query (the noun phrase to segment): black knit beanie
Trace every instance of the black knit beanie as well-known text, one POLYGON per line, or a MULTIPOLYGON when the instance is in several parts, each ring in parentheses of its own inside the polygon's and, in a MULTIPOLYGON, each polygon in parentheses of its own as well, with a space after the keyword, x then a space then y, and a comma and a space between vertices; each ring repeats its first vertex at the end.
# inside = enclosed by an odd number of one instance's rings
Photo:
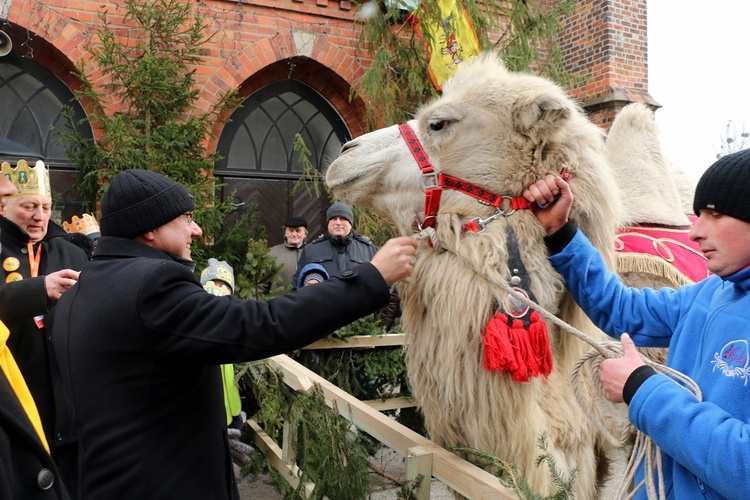
POLYGON ((698 183, 695 192, 693 208, 697 216, 701 209, 710 209, 746 222, 750 222, 750 148, 723 157, 718 160, 705 171, 698 183))
POLYGON ((337 201, 327 210, 326 217, 326 223, 336 216, 344 218, 349 221, 349 223, 353 225, 353 220, 354 218, 352 210, 349 205, 341 201, 337 201))
POLYGON ((112 236, 131 238, 153 230, 194 209, 193 198, 183 186, 160 174, 147 170, 134 169, 121 172, 112 180, 101 201, 101 209, 100 228, 102 236, 112 236))
POLYGON ((302 217, 298 216, 291 216, 284 220, 283 225, 285 227, 289 227, 293 228, 302 227, 307 228, 308 224, 307 220, 302 217))

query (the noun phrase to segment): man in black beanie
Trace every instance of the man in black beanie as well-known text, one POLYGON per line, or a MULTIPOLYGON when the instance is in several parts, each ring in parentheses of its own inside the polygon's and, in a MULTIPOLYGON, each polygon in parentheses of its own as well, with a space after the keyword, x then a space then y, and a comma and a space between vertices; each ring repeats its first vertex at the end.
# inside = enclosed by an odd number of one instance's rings
MULTIPOLYGON (((682 286, 678 289, 642 290, 626 287, 606 267, 599 253, 568 219, 573 198, 569 185, 558 176, 549 176, 529 187, 523 194, 531 202, 536 201, 547 208, 534 212, 546 231, 551 261, 577 302, 596 325, 608 334, 621 340, 624 356, 601 362, 601 381, 612 401, 627 403, 630 422, 660 448, 664 486, 668 498, 742 498, 750 485, 750 262, 750 149, 721 158, 705 171, 695 190, 694 210, 698 218, 690 232, 690 238, 699 244, 712 275, 695 284, 682 286), (693 379, 703 393, 699 397, 648 365, 636 350, 636 346, 670 348, 666 365, 693 379)), ((642 464, 635 477, 636 486, 644 478, 642 464)), ((635 497, 646 498, 645 488, 640 488, 635 497)))
POLYGON ((182 498, 223 499, 238 498, 228 443, 219 364, 246 362, 300 348, 383 306, 389 300, 388 285, 410 274, 415 242, 407 237, 390 240, 370 262, 320 286, 260 302, 207 294, 194 274, 189 243, 203 233, 192 217, 194 202, 185 187, 149 170, 128 170, 115 176, 101 201, 101 237, 90 263, 58 304, 54 335, 63 378, 74 403, 80 435, 81 498, 182 498))
POLYGON ((327 228, 326 232, 306 246, 301 255, 297 266, 298 270, 292 280, 292 285, 296 288, 309 284, 324 281, 329 276, 338 275, 362 263, 369 262, 377 251, 377 246, 367 237, 357 234, 352 227, 354 219, 352 209, 345 202, 337 201, 326 211, 326 220, 327 228))

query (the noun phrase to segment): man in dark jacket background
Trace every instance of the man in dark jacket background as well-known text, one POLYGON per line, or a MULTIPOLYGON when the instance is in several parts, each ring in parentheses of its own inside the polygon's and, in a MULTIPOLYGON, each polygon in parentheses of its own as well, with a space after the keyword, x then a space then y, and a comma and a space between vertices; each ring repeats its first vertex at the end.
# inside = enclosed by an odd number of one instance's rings
MULTIPOLYGON (((307 220, 302 217, 296 216, 286 218, 283 225, 284 231, 284 242, 275 246, 271 247, 269 253, 275 257, 278 264, 282 266, 279 272, 281 278, 281 282, 280 286, 285 287, 292 284, 292 279, 298 270, 297 265, 305 245, 308 232, 307 226, 308 226, 307 220)), ((276 289, 280 285, 273 285, 270 290, 276 289)))
POLYGON ((18 190, 14 196, 4 197, 0 212, 0 233, 2 272, 3 279, 0 285, 0 320, 8 327, 10 334, 7 344, 15 359, 35 400, 51 450, 71 494, 75 492, 76 462, 76 447, 69 406, 65 399, 50 339, 52 315, 55 304, 65 291, 75 283, 79 272, 89 260, 81 249, 67 240, 67 233, 50 219, 52 202, 48 171, 40 160, 33 168, 22 159, 14 169, 6 161, 2 166, 2 174, 9 178, 18 190))
POLYGON ((149 170, 128 170, 116 175, 101 200, 101 236, 91 261, 81 273, 78 282, 59 300, 54 328, 56 352, 75 407, 80 436, 81 498, 205 498, 217 499, 238 498, 227 437, 219 364, 250 361, 300 348, 385 305, 389 297, 388 285, 410 274, 416 245, 410 237, 393 238, 368 262, 319 285, 261 302, 208 294, 193 273, 190 244, 203 233, 192 219, 193 200, 184 187, 149 170))
POLYGON ((354 219, 352 209, 345 203, 337 201, 326 211, 327 231, 312 242, 305 246, 298 263, 298 270, 293 279, 292 283, 295 288, 323 281, 330 276, 338 275, 360 264, 370 261, 379 248, 367 237, 357 234, 352 227, 354 219))

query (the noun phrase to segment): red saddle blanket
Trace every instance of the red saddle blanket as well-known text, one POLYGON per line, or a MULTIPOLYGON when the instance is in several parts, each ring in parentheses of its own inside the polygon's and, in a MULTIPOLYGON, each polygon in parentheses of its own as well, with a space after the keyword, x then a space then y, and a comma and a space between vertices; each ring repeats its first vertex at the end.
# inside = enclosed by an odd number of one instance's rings
MULTIPOLYGON (((697 282, 711 274, 707 268, 707 262, 697 243, 689 240, 689 227, 681 228, 640 225, 623 228, 617 231, 615 242, 615 250, 619 253, 641 254, 661 259, 675 268, 692 282, 697 282)), ((696 218, 694 215, 688 215, 692 224, 696 218)))

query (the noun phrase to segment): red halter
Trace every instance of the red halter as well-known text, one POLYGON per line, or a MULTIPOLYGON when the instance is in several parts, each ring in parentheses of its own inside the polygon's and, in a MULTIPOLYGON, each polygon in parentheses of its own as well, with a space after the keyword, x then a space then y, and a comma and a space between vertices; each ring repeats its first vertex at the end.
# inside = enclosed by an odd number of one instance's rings
MULTIPOLYGON (((412 128, 408 123, 399 124, 399 130, 422 173, 420 184, 425 193, 425 203, 424 220, 417 226, 421 230, 435 225, 443 188, 459 191, 476 199, 481 203, 496 207, 498 211, 487 219, 475 218, 464 225, 464 230, 477 232, 481 232, 487 223, 499 216, 509 216, 517 210, 529 209, 531 204, 522 196, 514 197, 498 195, 477 185, 452 176, 435 172, 434 168, 412 128), (505 202, 509 202, 510 207, 507 211, 501 208, 505 202)), ((563 169, 566 180, 570 177, 569 169, 563 169)))
MULTIPOLYGON (((482 332, 484 351, 484 368, 491 372, 497 371, 508 372, 515 381, 524 382, 533 377, 541 376, 545 378, 551 373, 553 362, 547 327, 538 312, 534 311, 528 316, 528 323, 525 327, 523 319, 530 312, 527 306, 520 315, 511 315, 510 319, 499 309, 482 332)), ((481 187, 452 176, 436 173, 413 130, 408 123, 399 124, 399 129, 422 173, 420 183, 426 194, 424 220, 418 226, 419 230, 434 226, 439 208, 442 188, 457 190, 475 198, 481 203, 496 207, 496 212, 486 219, 475 218, 463 225, 465 231, 481 232, 487 223, 500 216, 508 216, 518 210, 531 208, 531 204, 523 197, 500 196, 481 187), (500 207, 507 201, 511 208, 506 211, 500 207)), ((570 178, 572 170, 566 167, 561 174, 565 180, 570 178)), ((518 269, 524 269, 516 244, 515 254, 518 258, 518 269)), ((520 291, 533 300, 533 294, 516 286, 516 290, 520 291)), ((519 270, 514 268, 513 273, 516 278, 519 270)), ((514 235, 513 230, 509 227, 510 234, 514 235)))

